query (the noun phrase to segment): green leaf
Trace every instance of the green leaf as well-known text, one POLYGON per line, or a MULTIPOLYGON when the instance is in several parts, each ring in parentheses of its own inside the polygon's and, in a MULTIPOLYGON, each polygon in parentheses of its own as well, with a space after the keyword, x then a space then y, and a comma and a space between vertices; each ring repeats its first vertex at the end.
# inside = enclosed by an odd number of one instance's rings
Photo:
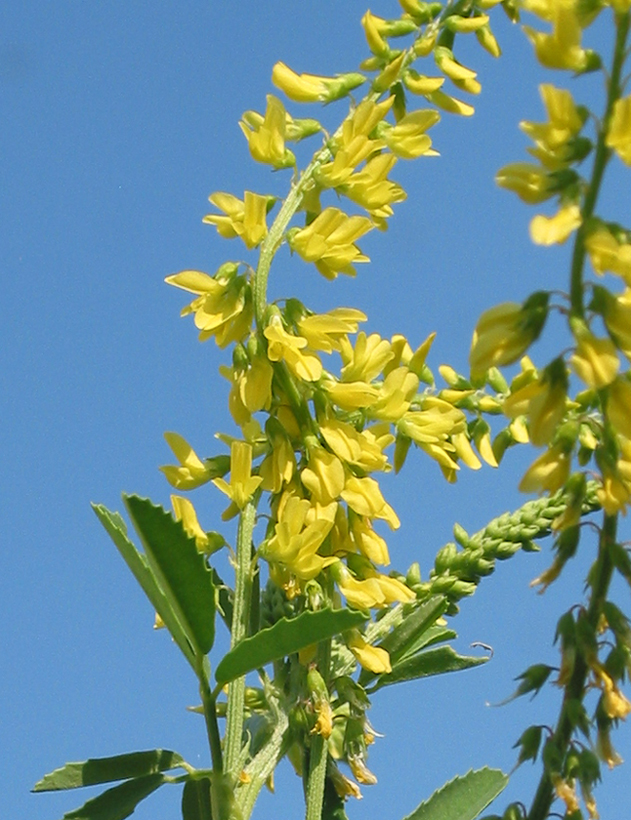
POLYGON ((392 672, 380 675, 378 679, 371 687, 369 694, 387 685, 433 675, 462 670, 488 662, 488 657, 461 656, 450 646, 443 646, 427 650, 403 659, 398 663, 392 665, 392 672))
POLYGON ((149 565, 158 580, 178 618, 197 656, 207 655, 214 643, 215 592, 212 580, 212 571, 208 568, 205 558, 197 549, 194 540, 187 535, 180 522, 176 520, 160 506, 154 506, 150 500, 133 495, 123 497, 127 508, 144 546, 149 565))
POLYGON ((63 820, 124 820, 133 813, 137 805, 165 782, 165 775, 156 773, 126 781, 119 785, 86 802, 83 806, 64 815, 63 820))
POLYGON ((360 612, 348 609, 327 609, 314 612, 304 612, 295 618, 283 618, 273 625, 242 641, 222 659, 217 667, 215 675, 217 682, 222 685, 246 674, 284 656, 294 653, 307 646, 325 640, 354 627, 357 627, 367 620, 367 616, 360 612))
POLYGON ((184 762, 182 757, 173 751, 158 749, 149 751, 136 752, 103 758, 89 759, 85 761, 68 763, 43 777, 33 788, 33 792, 71 789, 143 776, 179 767, 184 762))
POLYGON ((183 792, 181 808, 183 820, 212 820, 211 801, 210 792, 211 786, 211 782, 209 778, 201 778, 203 779, 190 780, 186 781, 183 792))
POLYGON ((127 535, 127 528, 123 519, 118 513, 109 511, 104 505, 92 504, 95 513, 114 542, 124 560, 150 601, 155 611, 159 614, 174 640, 191 665, 195 669, 195 656, 191 645, 168 598, 160 587, 157 579, 152 570, 148 565, 146 557, 138 551, 127 535))
POLYGON ((508 783, 508 776, 499 770, 485 768, 469 772, 463 776, 457 776, 438 790, 426 801, 422 803, 403 820, 474 820, 501 793, 508 783))
MULTIPOLYGON (((388 651, 392 665, 404 657, 416 652, 428 643, 440 640, 431 631, 436 621, 444 612, 447 606, 447 598, 440 596, 435 596, 419 605, 413 604, 404 606, 404 618, 384 639, 378 646, 388 651)), ((366 685, 377 676, 365 668, 360 675, 359 684, 366 685)))

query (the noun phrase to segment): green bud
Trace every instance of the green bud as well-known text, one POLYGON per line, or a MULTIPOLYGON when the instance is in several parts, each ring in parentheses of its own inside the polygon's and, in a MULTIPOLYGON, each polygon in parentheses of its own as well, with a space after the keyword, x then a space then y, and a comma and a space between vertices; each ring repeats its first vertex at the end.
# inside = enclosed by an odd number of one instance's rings
POLYGON ((462 526, 456 522, 453 527, 453 531, 454 537, 457 543, 466 548, 470 541, 470 536, 462 526))
POLYGON ((497 367, 493 366, 487 371, 487 382, 497 393, 504 393, 508 392, 508 385, 502 373, 497 367))
POLYGON ((414 562, 409 568, 406 575, 405 583, 412 588, 415 585, 421 582, 421 574, 420 565, 418 562, 414 562))
POLYGON ((546 682, 554 667, 543 664, 535 664, 526 669, 524 673, 520 674, 516 679, 521 681, 513 697, 519 697, 530 692, 537 694, 546 682))
POLYGON ((450 569, 452 563, 457 555, 457 546, 453 543, 448 543, 438 550, 435 560, 435 570, 438 575, 450 569))
POLYGON ((526 816, 524 808, 521 803, 514 802, 509 805, 502 816, 502 820, 524 820, 526 816))

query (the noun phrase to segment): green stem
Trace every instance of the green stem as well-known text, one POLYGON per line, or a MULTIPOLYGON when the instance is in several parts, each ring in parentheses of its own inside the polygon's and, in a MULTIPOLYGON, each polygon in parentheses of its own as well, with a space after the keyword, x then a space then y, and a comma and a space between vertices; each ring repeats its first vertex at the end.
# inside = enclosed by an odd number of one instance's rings
MULTIPOLYGON (((586 615, 589 625, 596 632, 603 604, 606 600, 614 568, 610 547, 615 542, 617 527, 617 516, 605 515, 602 529, 600 533, 598 554, 593 575, 592 591, 586 615)), ((578 654, 572 674, 565 690, 558 723, 551 740, 561 755, 565 755, 575 726, 567 705, 584 699, 589 671, 589 667, 584 657, 578 654)), ((548 772, 544 770, 528 816, 526 820, 544 820, 548 817, 551 805, 554 799, 554 788, 548 772)))
POLYGON ((583 273, 586 252, 585 248, 586 228, 588 221, 593 215, 604 173, 612 152, 606 145, 606 138, 614 105, 621 95, 621 76, 626 56, 626 41, 628 36, 631 13, 616 16, 616 37, 613 61, 608 88, 606 107, 596 146, 591 178, 582 210, 582 223, 575 237, 571 267, 571 283, 570 287, 571 315, 582 318, 584 314, 583 294, 583 273))
POLYGON ((328 742, 320 735, 315 735, 312 740, 309 757, 309 767, 306 798, 306 820, 321 820, 323 804, 326 772, 328 756, 328 742))
MULTIPOLYGON (((231 650, 247 636, 250 614, 252 583, 252 540, 256 510, 255 501, 250 500, 241 512, 238 526, 235 575, 235 587, 231 635, 231 650)), ((227 772, 235 775, 239 772, 234 771, 239 761, 241 752, 244 714, 245 676, 234 681, 229 685, 225 743, 225 767, 227 772)))
POLYGON ((221 740, 217 721, 216 704, 216 700, 210 690, 209 679, 206 667, 207 660, 204 656, 197 671, 199 682, 200 693, 204 710, 205 723, 209 742, 213 771, 220 773, 223 771, 223 758, 221 744, 221 740))

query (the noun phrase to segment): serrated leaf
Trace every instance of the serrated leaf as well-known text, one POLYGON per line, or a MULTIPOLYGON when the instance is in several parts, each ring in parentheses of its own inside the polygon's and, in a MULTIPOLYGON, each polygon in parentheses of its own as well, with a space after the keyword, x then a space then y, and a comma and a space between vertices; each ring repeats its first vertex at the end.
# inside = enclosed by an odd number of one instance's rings
POLYGON ((175 612, 152 570, 148 565, 146 557, 139 552, 127 535, 127 528, 123 519, 117 512, 112 512, 102 505, 93 503, 92 508, 108 533, 131 571, 178 646, 195 670, 195 657, 193 649, 175 612))
POLYGON ((499 770, 485 768, 469 772, 463 776, 458 776, 433 793, 429 799, 418 806, 410 815, 406 816, 403 820, 475 820, 488 805, 501 793, 508 783, 508 776, 499 770))
POLYGON ((72 789, 144 776, 179 767, 184 762, 182 757, 173 751, 158 749, 147 751, 136 752, 109 757, 89 759, 85 761, 68 763, 43 777, 33 788, 35 792, 72 789))
POLYGON ((185 783, 182 796, 182 820, 212 820, 211 801, 210 791, 211 787, 211 782, 209 778, 203 778, 198 780, 189 780, 185 783))
POLYGON ((133 813, 137 805, 165 782, 165 775, 157 773, 126 781, 115 787, 88 801, 81 807, 65 814, 62 820, 124 820, 133 813))
POLYGON ((180 523, 161 507, 153 505, 151 501, 134 495, 123 497, 135 527, 142 541, 149 564, 160 585, 176 613, 184 631, 198 657, 208 654, 214 642, 215 592, 212 580, 212 571, 208 568, 204 556, 198 551, 194 540, 188 536, 180 523))
POLYGON ((441 646, 421 652, 410 657, 406 657, 397 663, 392 665, 392 672, 380 675, 378 679, 371 686, 370 693, 391 684, 444 673, 458 671, 473 667, 487 662, 488 657, 461 656, 450 646, 441 646))
POLYGON ((368 619, 363 613, 349 609, 328 609, 315 612, 304 612, 295 618, 283 618, 273 625, 242 641, 224 657, 217 667, 215 675, 217 682, 222 685, 287 655, 294 653, 307 646, 325 640, 352 628, 359 626, 368 619))

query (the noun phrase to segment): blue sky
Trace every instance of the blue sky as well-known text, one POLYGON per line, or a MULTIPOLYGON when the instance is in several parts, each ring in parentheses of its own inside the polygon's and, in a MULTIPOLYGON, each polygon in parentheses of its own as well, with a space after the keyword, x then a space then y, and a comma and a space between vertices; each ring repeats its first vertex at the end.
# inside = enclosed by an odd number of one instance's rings
MULTIPOLYGON (((243 2, 26 0, 0 8, 1 213, 3 297, 0 301, 2 404, 0 607, 2 611, 0 696, 6 785, 0 798, 0 816, 54 820, 84 800, 84 794, 30 795, 35 780, 64 762, 146 748, 175 748, 195 766, 208 763, 202 721, 183 708, 197 701, 195 682, 167 636, 152 632, 153 612, 90 510, 90 500, 120 509, 120 491, 137 492, 168 505, 169 489, 156 467, 171 460, 162 432, 178 430, 206 456, 215 452, 214 432, 234 432, 226 408, 227 384, 216 371, 227 355, 198 341, 191 322, 178 318, 183 296, 164 284, 164 276, 189 267, 210 272, 242 252, 201 222, 211 193, 222 189, 240 196, 245 188, 283 195, 290 177, 254 163, 236 123, 245 109, 263 110, 273 63, 280 58, 297 70, 325 74, 354 69, 367 54, 361 26, 364 0, 243 2)), ((372 260, 356 277, 328 283, 300 260, 281 253, 270 278, 270 296, 297 295, 316 311, 340 305, 358 306, 369 315, 368 328, 385 336, 402 331, 416 345, 437 329, 430 365, 446 362, 464 371, 472 328, 483 309, 499 301, 524 299, 534 288, 566 288, 568 248, 534 249, 526 227, 534 211, 493 185, 499 166, 525 158, 519 119, 544 120, 536 84, 571 80, 537 68, 524 35, 496 9, 491 19, 505 54, 498 62, 464 38, 455 53, 478 71, 484 89, 469 120, 446 115, 431 133, 441 157, 399 164, 393 176, 409 191, 385 235, 374 232, 360 243, 372 260)), ((516 759, 511 747, 527 724, 555 721, 558 693, 498 708, 487 707, 511 694, 514 677, 531 663, 557 660, 550 644, 557 617, 577 600, 594 546, 587 539, 581 556, 543 598, 527 586, 549 563, 549 554, 516 556, 485 582, 454 623, 463 652, 476 639, 494 646, 493 661, 481 668, 376 694, 370 719, 384 736, 371 750, 370 763, 380 782, 348 809, 349 817, 400 818, 448 778, 486 763, 509 770, 516 759)), ((514 489, 532 453, 510 452, 505 470, 463 474, 455 487, 445 484, 435 465, 417 455, 383 488, 404 524, 391 542, 393 565, 402 570, 417 559, 426 575, 438 547, 450 539, 454 520, 473 533, 488 519, 525 501, 514 489)), ((301 816, 300 782, 285 766, 278 774, 276 796, 265 796, 253 817, 301 816)), ((623 221, 630 214, 629 180, 616 160, 603 201, 603 215, 623 221)), ((629 773, 622 767, 606 776, 598 795, 602 817, 613 817, 625 796, 629 773)), ((163 789, 136 810, 138 820, 170 820, 178 815, 179 789, 163 789)), ((501 807, 510 799, 529 799, 537 771, 529 765, 515 774, 501 807)), ((225 503, 208 489, 194 498, 209 530, 225 503)), ((600 80, 591 77, 571 84, 578 99, 594 99, 600 80)), ((535 350, 542 365, 563 337, 553 331, 535 350)), ((613 738, 622 756, 631 759, 631 738, 626 725, 613 738)), ((371 10, 382 17, 399 14, 395 0, 381 0, 371 10)), ((330 107, 323 116, 333 127, 343 115, 344 104, 330 107)), ((593 34, 599 44, 611 41, 607 24, 593 34)), ((628 605, 628 588, 618 598, 628 605)))

